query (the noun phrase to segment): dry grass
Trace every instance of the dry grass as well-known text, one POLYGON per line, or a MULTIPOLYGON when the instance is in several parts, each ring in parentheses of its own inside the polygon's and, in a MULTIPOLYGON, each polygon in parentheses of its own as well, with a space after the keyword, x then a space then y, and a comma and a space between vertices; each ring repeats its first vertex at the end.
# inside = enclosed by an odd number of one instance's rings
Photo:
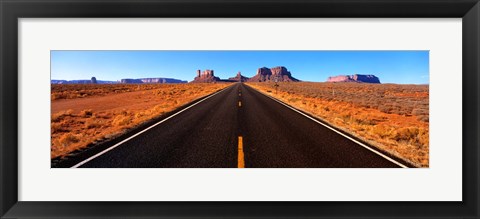
POLYGON ((300 82, 298 83, 280 83, 277 94, 272 83, 246 83, 250 86, 264 93, 275 97, 295 107, 310 113, 345 131, 350 133, 389 153, 399 157, 418 167, 428 167, 429 163, 429 85, 366 84, 354 83, 322 83, 300 82))
POLYGON ((231 84, 219 83, 215 84, 158 84, 136 85, 52 85, 51 114, 51 159, 67 155, 73 151, 87 147, 89 144, 101 142, 115 137, 139 125, 173 110, 192 101, 224 88, 231 84))
POLYGON ((175 86, 175 84, 137 84, 51 84, 51 100, 66 99, 72 99, 89 97, 94 96, 106 96, 106 95, 122 93, 138 91, 153 90, 158 89, 159 86, 175 86))

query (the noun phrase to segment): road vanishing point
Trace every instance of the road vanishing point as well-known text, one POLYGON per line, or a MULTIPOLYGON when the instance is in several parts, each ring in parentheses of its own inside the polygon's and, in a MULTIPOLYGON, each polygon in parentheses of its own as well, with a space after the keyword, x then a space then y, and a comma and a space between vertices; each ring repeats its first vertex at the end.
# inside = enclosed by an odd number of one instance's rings
POLYGON ((242 83, 237 83, 189 105, 171 115, 116 142, 103 146, 95 151, 71 159, 57 167, 88 168, 391 168, 408 167, 397 160, 352 137, 333 128, 308 114, 291 107, 273 98, 263 94, 242 83))

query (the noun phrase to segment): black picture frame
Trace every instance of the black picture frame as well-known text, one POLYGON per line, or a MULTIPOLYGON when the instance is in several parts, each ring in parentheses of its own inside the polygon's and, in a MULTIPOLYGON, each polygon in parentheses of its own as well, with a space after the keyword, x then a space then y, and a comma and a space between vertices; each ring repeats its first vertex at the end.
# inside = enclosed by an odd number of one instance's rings
POLYGON ((141 1, 129 0, 110 1, 74 0, 0 0, 1 37, 0 48, 1 53, 0 96, 0 166, 0 214, 2 218, 88 218, 132 218, 161 217, 175 218, 194 217, 248 217, 252 218, 273 217, 353 218, 479 218, 479 128, 479 100, 480 6, 477 0, 283 0, 145 0, 141 1), (28 202, 18 201, 18 18, 45 18, 53 18, 86 17, 90 18, 177 17, 210 17, 215 18, 238 17, 274 18, 315 17, 344 17, 355 18, 359 17, 382 18, 402 17, 415 18, 462 18, 463 61, 462 65, 463 133, 463 174, 463 201, 459 202, 28 202))

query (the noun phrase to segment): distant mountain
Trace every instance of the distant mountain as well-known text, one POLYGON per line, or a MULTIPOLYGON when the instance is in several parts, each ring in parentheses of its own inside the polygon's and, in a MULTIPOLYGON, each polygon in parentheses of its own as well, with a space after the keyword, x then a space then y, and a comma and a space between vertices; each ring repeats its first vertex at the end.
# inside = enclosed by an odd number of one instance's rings
POLYGON ((51 79, 51 84, 112 84, 119 83, 116 81, 110 81, 94 80, 96 81, 90 80, 57 80, 53 79, 52 81, 51 79))
POLYGON ((138 79, 122 79, 121 78, 120 83, 135 84, 139 84, 144 83, 148 84, 159 83, 187 83, 187 81, 179 80, 180 79, 166 78, 142 78, 138 79))
POLYGON ((218 77, 215 77, 214 74, 214 70, 208 70, 208 69, 202 72, 200 71, 202 70, 197 70, 197 75, 191 83, 210 83, 219 82, 223 81, 218 77))
POLYGON ((271 68, 263 67, 258 69, 256 75, 249 79, 247 80, 250 82, 272 82, 278 80, 278 82, 298 82, 299 80, 293 77, 292 76, 290 72, 283 66, 278 66, 270 69, 271 68))
POLYGON ((367 75, 355 74, 353 75, 342 75, 330 77, 328 78, 327 82, 349 82, 368 83, 375 83, 380 84, 380 82, 379 78, 374 75, 367 75))
POLYGON ((228 81, 233 82, 245 82, 250 78, 242 76, 241 73, 242 72, 238 72, 236 76, 234 77, 229 78, 228 81))
POLYGON ((98 80, 97 81, 95 77, 91 77, 93 78, 89 80, 51 80, 51 84, 114 84, 121 83, 132 84, 153 83, 187 83, 187 81, 183 81, 178 79, 168 78, 151 78, 129 79, 122 79, 119 81, 106 81, 98 80))

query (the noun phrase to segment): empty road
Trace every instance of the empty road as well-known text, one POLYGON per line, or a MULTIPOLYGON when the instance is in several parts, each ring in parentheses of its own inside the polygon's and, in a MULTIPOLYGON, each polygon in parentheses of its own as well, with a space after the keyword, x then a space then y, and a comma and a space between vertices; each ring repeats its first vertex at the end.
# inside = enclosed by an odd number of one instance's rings
POLYGON ((321 124, 308 116, 298 112, 259 92, 241 83, 237 83, 189 107, 145 130, 120 142, 107 146, 95 153, 77 160, 68 167, 97 168, 109 168, 113 167, 128 168, 281 168, 326 168, 403 167, 401 164, 331 129, 321 124))

